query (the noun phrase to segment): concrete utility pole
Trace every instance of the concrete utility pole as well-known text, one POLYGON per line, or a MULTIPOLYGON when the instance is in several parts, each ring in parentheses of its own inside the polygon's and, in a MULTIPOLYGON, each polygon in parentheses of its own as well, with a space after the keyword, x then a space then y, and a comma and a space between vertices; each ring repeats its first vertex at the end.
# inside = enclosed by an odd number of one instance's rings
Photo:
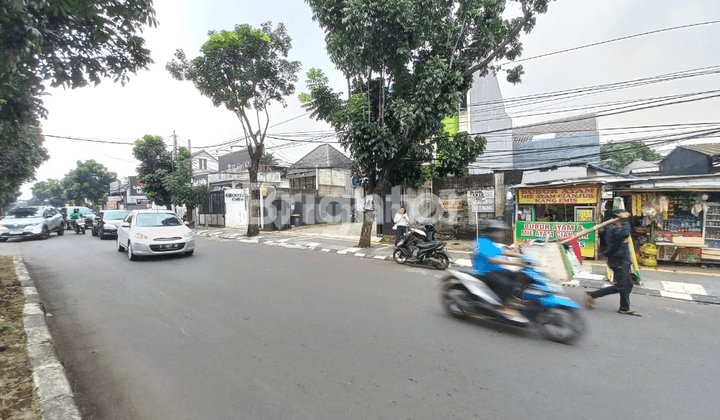
POLYGON ((173 155, 172 153, 173 159, 177 159, 177 137, 174 129, 173 132, 173 155))

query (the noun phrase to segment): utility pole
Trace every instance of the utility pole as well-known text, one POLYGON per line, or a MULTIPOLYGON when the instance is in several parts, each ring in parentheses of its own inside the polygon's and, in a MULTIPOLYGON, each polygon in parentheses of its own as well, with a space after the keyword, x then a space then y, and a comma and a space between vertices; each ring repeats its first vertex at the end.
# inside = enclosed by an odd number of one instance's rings
POLYGON ((177 159, 177 137, 174 129, 173 131, 173 159, 177 159))

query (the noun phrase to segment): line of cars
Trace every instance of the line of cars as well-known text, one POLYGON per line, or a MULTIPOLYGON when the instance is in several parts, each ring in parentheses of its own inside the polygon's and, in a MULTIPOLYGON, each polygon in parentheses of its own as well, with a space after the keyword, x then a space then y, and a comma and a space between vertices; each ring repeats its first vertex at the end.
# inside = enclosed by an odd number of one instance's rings
MULTIPOLYGON (((194 234, 174 212, 167 210, 103 210, 96 215, 86 208, 78 208, 91 234, 102 239, 109 237, 116 237, 116 249, 121 252, 126 252, 129 260, 133 261, 142 256, 177 254, 193 255, 195 247, 194 234)), ((0 242, 4 242, 11 238, 25 238, 38 237, 46 240, 52 231, 62 236, 67 226, 60 209, 49 206, 32 206, 13 209, 0 222, 0 242)))

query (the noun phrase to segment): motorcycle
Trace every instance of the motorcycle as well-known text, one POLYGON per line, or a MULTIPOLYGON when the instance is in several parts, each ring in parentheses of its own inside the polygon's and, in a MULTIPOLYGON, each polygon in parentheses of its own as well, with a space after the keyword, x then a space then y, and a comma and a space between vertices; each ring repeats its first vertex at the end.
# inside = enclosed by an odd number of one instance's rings
POLYGON ((462 319, 489 317, 503 323, 518 327, 534 329, 547 339, 566 344, 573 344, 583 335, 585 327, 580 305, 564 295, 562 287, 533 268, 530 260, 520 271, 520 284, 513 294, 519 301, 518 313, 512 314, 501 310, 503 303, 484 281, 482 275, 477 275, 471 272, 449 269, 450 275, 443 279, 441 285, 441 299, 446 312, 451 316, 462 319))
POLYGON ((412 235, 414 239, 414 243, 418 244, 419 243, 436 241, 435 236, 436 230, 433 224, 424 225, 424 228, 414 227, 409 227, 409 231, 412 235))
POLYGON ((397 263, 402 264, 409 262, 416 264, 430 265, 440 270, 444 270, 448 268, 450 262, 450 258, 446 248, 446 243, 438 241, 427 242, 415 244, 412 233, 410 232, 404 234, 396 246, 393 254, 393 258, 397 263))
POLYGON ((73 229, 76 233, 77 234, 85 234, 86 227, 86 223, 84 218, 80 217, 81 218, 74 219, 70 221, 71 224, 73 229))

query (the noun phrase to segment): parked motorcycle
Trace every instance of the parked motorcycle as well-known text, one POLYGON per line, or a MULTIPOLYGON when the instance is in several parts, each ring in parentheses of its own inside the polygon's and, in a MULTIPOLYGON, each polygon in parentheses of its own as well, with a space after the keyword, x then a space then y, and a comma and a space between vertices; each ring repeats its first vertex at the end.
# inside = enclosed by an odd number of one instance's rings
POLYGON ((554 282, 532 267, 531 262, 521 269, 520 284, 513 294, 519 301, 518 314, 511 314, 501 310, 503 303, 484 281, 482 275, 477 275, 471 272, 449 269, 450 275, 443 279, 441 285, 441 299, 446 312, 457 318, 488 317, 503 323, 524 328, 534 328, 549 340, 572 345, 583 335, 585 327, 580 305, 564 295, 562 286, 554 282))
POLYGON ((409 230, 415 240, 415 243, 429 242, 436 241, 435 235, 436 231, 434 225, 430 224, 425 224, 424 228, 416 227, 410 227, 409 230))
POLYGON ((404 234, 396 246, 393 254, 393 258, 397 263, 402 264, 408 262, 416 264, 430 265, 440 270, 444 270, 448 268, 450 262, 450 258, 446 248, 446 243, 438 241, 426 242, 416 244, 412 233, 410 232, 404 234))

